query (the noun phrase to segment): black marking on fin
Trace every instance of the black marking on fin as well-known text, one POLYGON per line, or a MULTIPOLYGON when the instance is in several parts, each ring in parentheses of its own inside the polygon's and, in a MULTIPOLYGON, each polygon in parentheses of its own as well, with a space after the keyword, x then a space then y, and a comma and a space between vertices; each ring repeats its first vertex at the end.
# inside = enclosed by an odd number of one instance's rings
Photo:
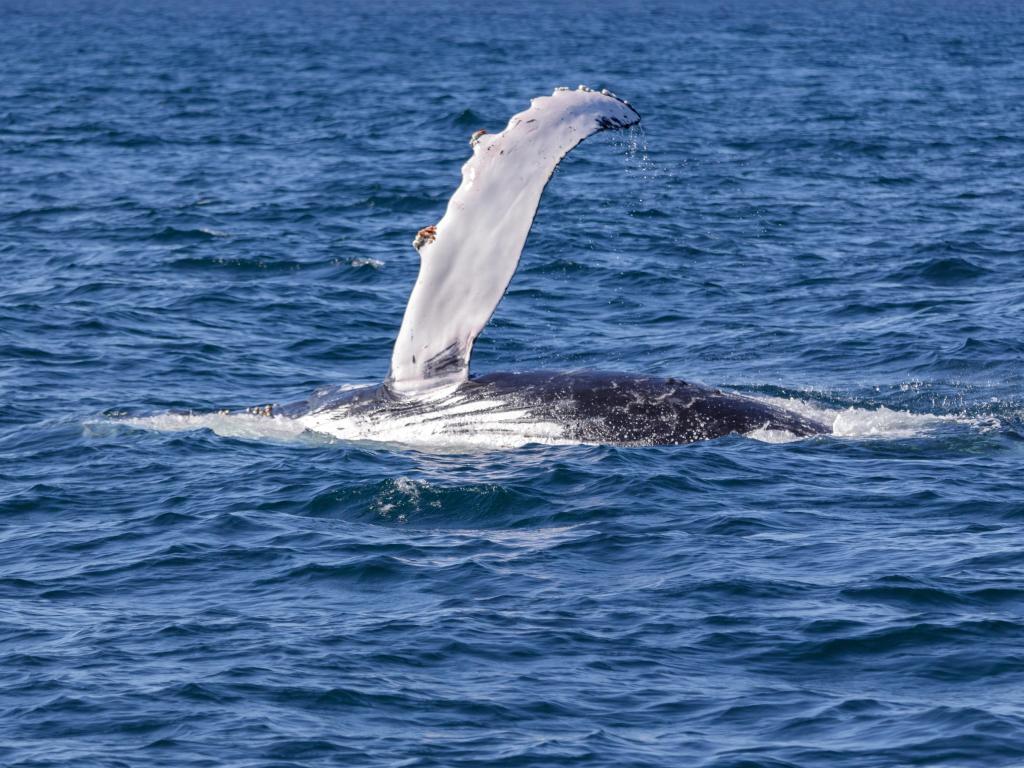
POLYGON ((427 378, 435 377, 459 370, 462 366, 461 345, 457 342, 453 342, 424 362, 423 368, 427 378))
POLYGON ((609 116, 600 116, 595 120, 602 130, 619 129, 624 128, 629 126, 630 124, 618 118, 609 116))

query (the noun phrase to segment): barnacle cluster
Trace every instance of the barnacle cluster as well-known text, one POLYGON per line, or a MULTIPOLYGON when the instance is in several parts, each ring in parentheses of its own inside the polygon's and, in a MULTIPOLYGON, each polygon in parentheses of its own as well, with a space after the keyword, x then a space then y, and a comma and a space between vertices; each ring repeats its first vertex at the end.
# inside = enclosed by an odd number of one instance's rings
POLYGON ((436 226, 432 225, 419 230, 412 243, 414 248, 420 250, 423 246, 432 242, 436 239, 436 226))

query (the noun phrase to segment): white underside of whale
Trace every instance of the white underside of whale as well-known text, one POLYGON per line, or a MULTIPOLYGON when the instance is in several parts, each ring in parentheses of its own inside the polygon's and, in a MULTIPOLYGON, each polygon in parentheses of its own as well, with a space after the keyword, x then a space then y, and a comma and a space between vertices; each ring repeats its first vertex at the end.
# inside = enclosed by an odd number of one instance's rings
POLYGON ((297 421, 308 430, 347 442, 364 441, 439 447, 514 448, 530 444, 569 445, 579 443, 566 435, 565 425, 538 418, 528 410, 511 403, 495 399, 470 399, 456 392, 448 392, 425 399, 417 398, 417 402, 429 403, 429 411, 403 415, 360 414, 344 406, 303 415, 297 421))

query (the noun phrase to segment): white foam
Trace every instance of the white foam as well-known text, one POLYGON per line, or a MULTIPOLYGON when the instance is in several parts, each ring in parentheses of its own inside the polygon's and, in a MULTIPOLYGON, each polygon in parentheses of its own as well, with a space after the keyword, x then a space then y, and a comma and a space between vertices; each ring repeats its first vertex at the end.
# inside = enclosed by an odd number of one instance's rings
POLYGON ((142 417, 115 418, 110 422, 135 428, 166 432, 194 431, 207 429, 220 436, 261 440, 294 441, 307 433, 306 427, 297 420, 280 416, 262 416, 245 413, 213 413, 165 413, 142 417))
MULTIPOLYGON (((900 439, 927 435, 942 427, 957 424, 979 428, 991 428, 991 421, 955 415, 939 415, 895 410, 882 406, 873 409, 852 407, 841 409, 830 409, 812 401, 793 398, 756 397, 761 401, 796 413, 831 427, 831 436, 843 438, 877 438, 900 439)), ((777 430, 757 429, 746 435, 751 438, 772 443, 783 443, 801 439, 789 432, 777 430)))
POLYGON ((761 442, 779 444, 793 442, 801 440, 805 438, 784 430, 775 430, 764 428, 759 428, 745 434, 744 436, 761 442))

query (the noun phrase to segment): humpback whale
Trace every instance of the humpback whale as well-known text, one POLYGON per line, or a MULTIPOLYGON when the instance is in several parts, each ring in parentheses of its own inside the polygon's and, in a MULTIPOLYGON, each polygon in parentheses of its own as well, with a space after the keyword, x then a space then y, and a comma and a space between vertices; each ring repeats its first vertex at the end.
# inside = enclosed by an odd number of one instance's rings
POLYGON ((549 96, 535 98, 528 109, 513 116, 502 133, 475 132, 471 139, 472 155, 462 168, 462 179, 438 224, 420 230, 413 243, 420 256, 420 268, 393 348, 389 372, 381 384, 366 387, 321 389, 299 402, 250 408, 249 413, 298 419, 310 430, 346 438, 403 442, 460 441, 512 445, 531 442, 636 445, 672 445, 764 429, 806 436, 830 431, 823 424, 760 400, 677 379, 620 373, 539 372, 469 375, 473 343, 487 324, 514 276, 545 187, 562 158, 586 138, 601 131, 622 129, 639 124, 640 114, 626 101, 609 92, 580 88, 558 88, 549 96))

